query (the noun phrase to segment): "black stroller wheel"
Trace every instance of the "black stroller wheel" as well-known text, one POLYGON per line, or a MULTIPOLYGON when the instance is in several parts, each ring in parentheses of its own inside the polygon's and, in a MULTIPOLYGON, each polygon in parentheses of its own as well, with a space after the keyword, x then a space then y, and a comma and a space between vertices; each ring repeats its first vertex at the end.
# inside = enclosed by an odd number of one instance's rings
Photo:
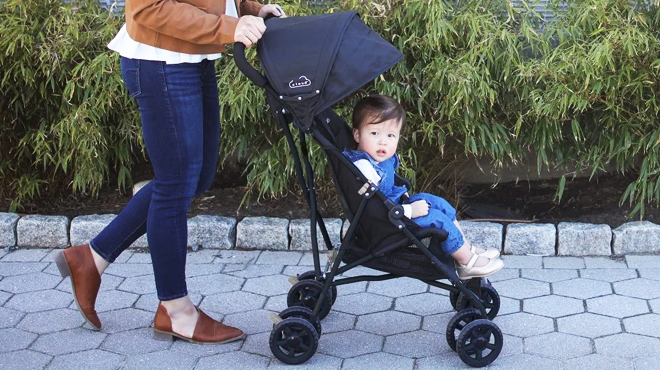
POLYGON ((315 353, 318 346, 319 336, 316 330, 310 322, 301 318, 292 317, 282 321, 275 326, 272 331, 269 340, 269 344, 271 351, 276 358, 287 364, 300 364, 305 362, 311 358, 315 353))
MULTIPOLYGON (((307 271, 297 276, 298 280, 305 280, 314 279, 315 281, 316 275, 316 274, 314 270, 310 270, 312 271, 307 271)), ((338 295, 337 286, 332 286, 332 304, 334 305, 338 295)), ((325 283, 325 278, 323 278, 319 281, 325 283)))
POLYGON ((446 337, 447 343, 452 350, 457 351, 457 339, 462 331, 466 325, 474 321, 482 318, 480 311, 477 309, 466 309, 460 311, 456 313, 448 323, 446 331, 446 337))
MULTIPOLYGON (((315 280, 310 279, 306 280, 301 280, 290 288, 287 298, 287 303, 288 307, 301 306, 314 310, 315 307, 323 291, 324 284, 315 280)), ((331 290, 328 290, 318 315, 319 320, 324 319, 330 312, 332 305, 332 294, 331 290)))
POLYGON ((496 324, 491 321, 484 319, 478 319, 467 324, 459 334, 457 342, 457 351, 462 361, 466 364, 473 367, 481 367, 486 366, 493 362, 499 355, 503 346, 503 336, 501 331, 496 324))
POLYGON ((459 292, 452 292, 450 291, 449 295, 450 303, 454 310, 458 311, 457 304, 457 303, 459 296, 459 292))
MULTIPOLYGON (((489 319, 492 320, 496 317, 499 311, 501 303, 500 297, 496 289, 488 282, 483 284, 482 285, 480 298, 483 304, 489 319)), ((462 293, 457 296, 456 308, 458 311, 470 308, 475 308, 474 303, 464 294, 462 293)))
POLYGON ((280 318, 284 320, 291 317, 300 318, 304 319, 310 322, 314 327, 319 335, 319 337, 322 333, 321 323, 318 317, 312 323, 311 320, 312 314, 312 310, 306 307, 300 306, 292 306, 282 311, 279 315, 280 318))

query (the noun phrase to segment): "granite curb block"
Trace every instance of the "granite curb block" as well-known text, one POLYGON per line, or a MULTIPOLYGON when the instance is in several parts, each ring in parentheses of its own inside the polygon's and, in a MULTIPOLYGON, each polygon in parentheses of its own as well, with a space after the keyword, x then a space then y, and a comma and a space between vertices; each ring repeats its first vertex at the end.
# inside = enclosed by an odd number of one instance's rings
MULTIPOLYGON (((643 253, 660 253, 660 225, 647 221, 626 223, 613 230, 608 225, 564 222, 558 225, 518 223, 506 225, 492 222, 458 221, 468 239, 477 246, 502 250, 506 254, 514 255, 603 256, 643 253)), ((188 219, 188 245, 196 249, 200 248, 225 250, 232 249, 280 250, 305 251, 311 250, 310 220, 266 217, 247 217, 238 222, 235 218, 207 215, 200 215, 188 219)), ((12 213, 0 213, 0 247, 57 248, 86 243, 94 237, 115 218, 113 214, 77 216, 71 222, 64 216, 27 215, 22 217, 12 213)), ((340 243, 340 234, 344 234, 351 222, 336 218, 324 219, 332 244, 337 247, 340 243)), ((146 236, 142 236, 130 247, 135 248, 148 248, 146 236)), ((326 249, 321 232, 317 226, 319 246, 322 250, 326 249)))

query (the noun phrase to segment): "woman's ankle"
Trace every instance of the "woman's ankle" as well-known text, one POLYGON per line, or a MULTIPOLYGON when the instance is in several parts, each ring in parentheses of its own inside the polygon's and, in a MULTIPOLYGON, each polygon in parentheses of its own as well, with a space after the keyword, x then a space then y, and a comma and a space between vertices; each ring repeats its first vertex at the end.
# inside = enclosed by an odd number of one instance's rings
POLYGON ((90 246, 89 246, 95 265, 100 276, 102 275, 105 269, 109 266, 109 262, 107 261, 102 257, 90 246))

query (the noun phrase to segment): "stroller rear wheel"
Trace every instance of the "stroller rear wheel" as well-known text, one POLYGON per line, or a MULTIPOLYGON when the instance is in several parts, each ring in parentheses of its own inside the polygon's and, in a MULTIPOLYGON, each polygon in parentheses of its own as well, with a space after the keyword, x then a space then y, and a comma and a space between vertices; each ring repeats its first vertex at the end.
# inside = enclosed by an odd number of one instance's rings
POLYGON ((310 322, 301 318, 291 317, 282 321, 275 326, 272 331, 269 340, 269 344, 272 354, 281 361, 287 364, 300 364, 305 362, 311 358, 315 353, 317 349, 319 340, 319 336, 316 330, 310 322))
MULTIPOLYGON (((488 318, 493 321, 500 309, 501 300, 497 290, 493 287, 489 281, 484 280, 481 286, 481 291, 480 298, 485 308, 488 318)), ((474 303, 464 294, 460 293, 458 296, 455 309, 458 311, 469 308, 475 308, 474 303)))
MULTIPOLYGON (((323 291, 324 284, 315 280, 310 279, 306 280, 301 280, 290 288, 287 298, 287 303, 288 307, 301 306, 314 310, 319 299, 323 291)), ((328 289, 321 308, 318 314, 319 321, 320 320, 324 319, 330 312, 332 305, 332 291, 328 289)))
MULTIPOLYGON (((310 270, 312 271, 307 271, 297 276, 298 280, 304 280, 315 279, 316 275, 315 270, 310 270)), ((334 305, 335 302, 338 294, 337 287, 338 286, 332 286, 332 304, 334 305)), ((321 278, 320 282, 325 283, 325 278, 321 278)))
POLYGON ((282 320, 292 317, 301 318, 306 320, 310 322, 314 327, 319 335, 319 337, 322 333, 322 329, 319 317, 317 317, 315 321, 311 323, 312 310, 306 307, 300 306, 292 306, 282 311, 279 315, 282 320))
POLYGON ((468 365, 474 367, 481 367, 486 366, 493 362, 499 355, 503 346, 503 336, 501 331, 496 324, 491 321, 484 319, 478 319, 467 324, 460 333, 457 340, 457 351, 462 361, 468 365))
POLYGON ((456 313, 448 323, 446 331, 446 339, 449 346, 452 350, 457 351, 457 339, 460 334, 465 327, 473 321, 478 320, 482 318, 480 311, 477 309, 471 308, 473 309, 468 309, 462 310, 456 313))

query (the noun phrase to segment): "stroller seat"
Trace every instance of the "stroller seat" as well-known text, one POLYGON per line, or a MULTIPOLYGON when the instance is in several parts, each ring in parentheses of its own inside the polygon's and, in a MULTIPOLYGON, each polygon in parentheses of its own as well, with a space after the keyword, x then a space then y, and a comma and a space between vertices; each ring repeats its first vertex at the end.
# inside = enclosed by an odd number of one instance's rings
POLYGON ((404 277, 411 277, 448 291, 451 304, 458 311, 447 325, 447 342, 469 366, 481 367, 490 364, 499 356, 503 345, 503 336, 499 328, 491 321, 497 314, 500 304, 499 295, 487 279, 477 278, 462 282, 457 276, 452 258, 441 252, 439 244, 447 238, 446 231, 435 228, 422 228, 403 215, 403 208, 386 198, 341 152, 352 146, 352 133, 346 122, 331 109, 332 105, 363 86, 402 59, 401 53, 362 22, 354 11, 304 17, 274 18, 266 20, 267 29, 256 48, 265 76, 250 65, 245 57, 245 46, 239 42, 234 45, 234 58, 239 69, 256 85, 265 89, 270 107, 285 135, 295 163, 297 177, 310 208, 311 243, 315 269, 290 278, 292 286, 287 296, 288 308, 273 317, 274 326, 269 339, 270 348, 275 357, 287 364, 302 364, 315 354, 321 334, 321 320, 328 315, 337 297, 337 286, 363 281, 380 281, 404 277), (324 151, 330 165, 332 179, 350 225, 338 250, 332 244, 317 206, 313 168, 309 160, 307 135, 312 137, 324 151), (386 274, 343 277, 343 273, 360 266, 365 266, 382 271, 386 274), (320 229, 323 241, 329 252, 325 268, 321 266, 316 225, 320 229), (299 142, 297 146, 290 129, 291 125, 299 131, 299 142), (422 239, 430 239, 427 247, 422 239))

